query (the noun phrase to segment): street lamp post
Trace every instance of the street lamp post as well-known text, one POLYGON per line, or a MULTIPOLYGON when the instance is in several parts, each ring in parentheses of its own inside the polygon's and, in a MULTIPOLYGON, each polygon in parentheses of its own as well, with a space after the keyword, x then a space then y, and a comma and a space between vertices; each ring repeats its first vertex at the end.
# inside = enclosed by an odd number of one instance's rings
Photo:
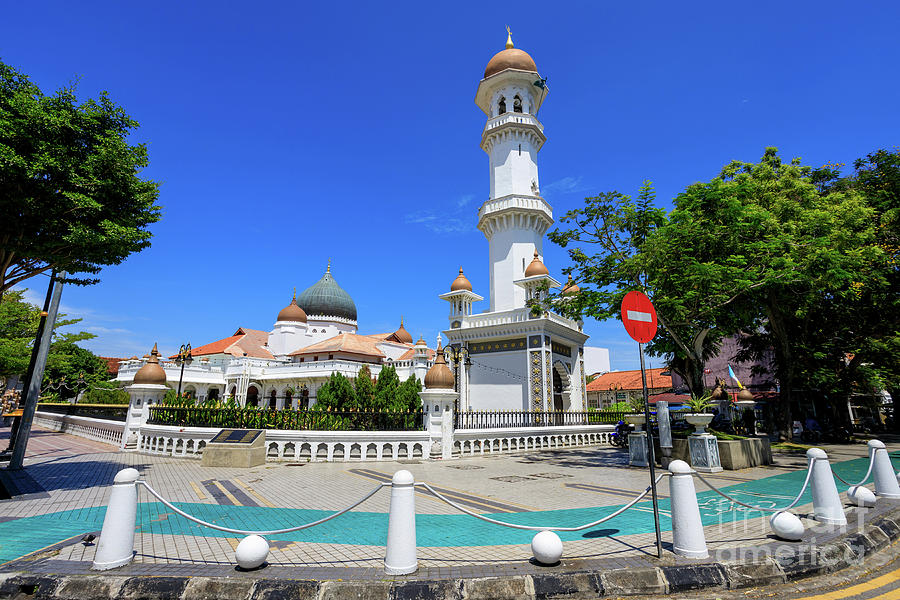
POLYGON ((175 359, 176 364, 180 365, 180 371, 177 394, 180 399, 181 396, 182 382, 185 365, 189 365, 193 362, 193 358, 191 354, 191 347, 190 343, 181 345, 177 356, 175 359))
POLYGON ((459 403, 461 382, 459 377, 461 363, 466 367, 471 366, 471 361, 468 350, 461 345, 457 346, 448 345, 443 349, 445 360, 452 361, 454 368, 454 380, 455 390, 458 394, 455 403, 455 414, 459 414, 459 403))

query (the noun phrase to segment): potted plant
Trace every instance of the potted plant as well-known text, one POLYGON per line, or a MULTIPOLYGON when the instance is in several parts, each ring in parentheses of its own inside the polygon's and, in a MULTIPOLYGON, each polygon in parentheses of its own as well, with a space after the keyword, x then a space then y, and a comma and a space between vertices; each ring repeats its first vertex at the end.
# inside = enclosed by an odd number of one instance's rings
POLYGON ((706 393, 702 395, 692 394, 690 399, 686 403, 689 411, 685 418, 687 422, 695 427, 695 435, 700 435, 706 433, 705 428, 712 420, 714 415, 708 411, 712 404, 712 394, 706 393))
POLYGON ((641 431, 642 427, 645 422, 644 403, 643 398, 633 397, 628 400, 629 408, 629 412, 624 415, 624 420, 629 424, 635 426, 637 431, 641 431))

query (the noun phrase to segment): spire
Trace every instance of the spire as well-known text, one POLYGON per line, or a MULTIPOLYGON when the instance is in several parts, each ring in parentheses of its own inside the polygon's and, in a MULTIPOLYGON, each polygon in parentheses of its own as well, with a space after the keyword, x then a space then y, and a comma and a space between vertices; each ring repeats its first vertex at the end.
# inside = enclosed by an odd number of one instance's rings
POLYGON ((508 25, 507 24, 506 29, 508 34, 508 38, 506 42, 505 48, 510 49, 514 48, 514 45, 511 36, 511 31, 508 25))
POLYGON ((147 362, 151 362, 158 363, 158 357, 159 353, 157 347, 157 343, 155 343, 153 348, 151 351, 150 356, 150 360, 147 362))
POLYGON ((330 274, 331 258, 328 258, 328 261, 326 273, 329 274, 330 274))
POLYGON ((296 304, 296 287, 294 287, 293 290, 293 294, 292 303, 296 304))

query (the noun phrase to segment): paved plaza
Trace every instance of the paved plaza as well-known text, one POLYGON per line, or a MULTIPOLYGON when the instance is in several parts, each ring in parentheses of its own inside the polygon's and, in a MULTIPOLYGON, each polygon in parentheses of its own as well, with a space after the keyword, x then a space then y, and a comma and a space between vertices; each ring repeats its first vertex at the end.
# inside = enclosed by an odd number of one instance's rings
MULTIPOLYGON (((24 472, 0 472, 4 484, 15 496, 0 502, 0 560, 3 569, 87 573, 97 546, 80 543, 86 533, 99 533, 113 478, 121 468, 134 467, 154 489, 188 513, 226 527, 260 530, 286 528, 315 520, 350 505, 403 468, 467 509, 513 523, 571 527, 598 519, 630 501, 650 483, 647 469, 627 467, 625 451, 607 446, 437 461, 314 463, 269 463, 252 469, 204 468, 199 461, 121 452, 113 446, 35 428, 24 472)), ((419 576, 448 577, 527 573, 545 568, 531 562, 530 542, 534 533, 485 523, 462 513, 421 489, 416 495, 419 576)), ((384 488, 355 510, 322 525, 294 533, 268 536, 272 548, 265 575, 316 578, 382 578, 390 489, 384 488)), ((197 525, 172 512, 140 487, 135 562, 116 571, 125 574, 235 574, 233 556, 239 537, 197 525)), ((640 567, 657 564, 650 497, 604 524, 583 531, 559 533, 564 542, 563 569, 640 567)), ((767 524, 767 515, 747 510, 713 493, 695 478, 711 561, 741 558, 733 553, 775 544, 767 524)), ((800 489, 807 469, 804 455, 777 455, 773 466, 709 475, 706 479, 734 496, 755 506, 787 506, 800 489)), ((847 479, 861 479, 867 469, 866 445, 826 447, 836 472, 847 479)), ((667 477, 659 485, 665 565, 686 562, 672 555, 667 477)), ((809 491, 797 507, 800 514, 811 510, 809 491)))

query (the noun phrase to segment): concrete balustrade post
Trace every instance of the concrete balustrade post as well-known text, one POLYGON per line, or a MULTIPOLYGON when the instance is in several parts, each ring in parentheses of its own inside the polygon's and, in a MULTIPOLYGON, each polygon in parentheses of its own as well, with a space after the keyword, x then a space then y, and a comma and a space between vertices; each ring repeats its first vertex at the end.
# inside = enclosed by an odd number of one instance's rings
POLYGON ((826 453, 821 448, 810 448, 806 454, 812 470, 810 485, 813 499, 815 520, 823 523, 835 525, 845 525, 847 521, 841 500, 839 496, 830 464, 826 453))
POLYGON ((413 573, 418 569, 416 541, 414 479, 412 474, 406 470, 401 470, 396 472, 392 478, 388 530, 384 563, 385 573, 389 575, 400 575, 413 573))
POLYGON ((140 474, 135 468, 127 468, 118 472, 115 477, 92 567, 93 570, 107 570, 128 564, 132 561, 134 554, 134 539, 137 505, 137 495, 136 482, 140 474))
POLYGON ((670 482, 671 508, 673 530, 673 549, 675 554, 689 558, 705 558, 709 556, 704 534, 691 467, 685 462, 681 460, 674 460, 669 465, 669 470, 672 474, 670 482))
POLYGON ((879 440, 872 440, 867 443, 871 453, 874 452, 873 460, 874 464, 872 469, 876 496, 884 498, 896 499, 900 498, 900 486, 894 473, 893 467, 888 453, 884 443, 879 440))

